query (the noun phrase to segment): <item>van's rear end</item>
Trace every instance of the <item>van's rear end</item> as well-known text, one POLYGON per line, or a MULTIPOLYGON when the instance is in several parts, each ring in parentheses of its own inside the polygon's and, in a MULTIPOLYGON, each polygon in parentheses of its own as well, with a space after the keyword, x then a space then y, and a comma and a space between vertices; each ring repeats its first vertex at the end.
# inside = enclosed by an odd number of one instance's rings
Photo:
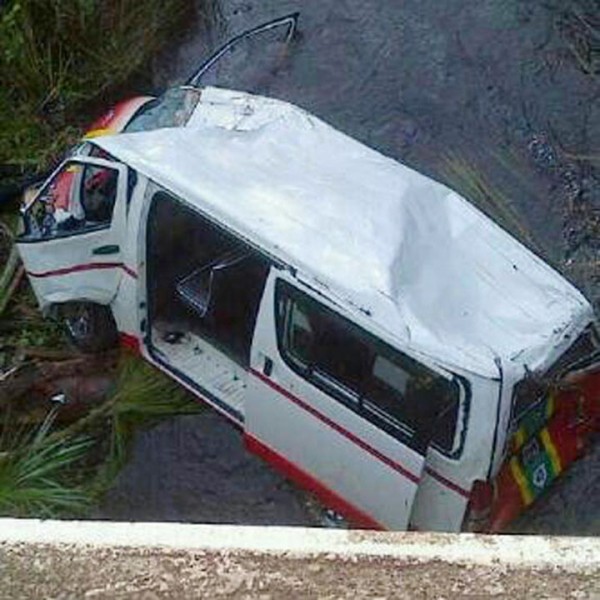
POLYGON ((542 377, 529 373, 514 386, 510 427, 505 451, 506 457, 499 472, 491 482, 479 483, 473 488, 466 528, 479 531, 497 532, 502 530, 540 497, 569 466, 584 453, 594 434, 600 430, 600 342, 595 325, 590 324, 567 350, 542 377))

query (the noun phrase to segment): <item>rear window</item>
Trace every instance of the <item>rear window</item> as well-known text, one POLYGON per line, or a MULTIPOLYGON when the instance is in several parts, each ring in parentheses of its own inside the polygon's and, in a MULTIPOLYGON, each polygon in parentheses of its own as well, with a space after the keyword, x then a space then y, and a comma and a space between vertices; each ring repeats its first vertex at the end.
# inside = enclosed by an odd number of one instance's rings
POLYGON ((513 395, 512 418, 513 422, 519 422, 526 414, 535 409, 547 398, 550 386, 571 370, 582 369, 597 361, 600 354, 600 346, 598 338, 598 333, 594 324, 590 324, 577 338, 545 374, 541 376, 534 373, 530 373, 515 385, 513 395))
POLYGON ((277 314, 280 352, 288 365, 303 377, 377 426, 416 449, 422 450, 432 443, 445 453, 454 453, 460 444, 457 433, 461 399, 461 386, 456 378, 447 378, 393 348, 305 294, 280 281, 277 287, 277 314))

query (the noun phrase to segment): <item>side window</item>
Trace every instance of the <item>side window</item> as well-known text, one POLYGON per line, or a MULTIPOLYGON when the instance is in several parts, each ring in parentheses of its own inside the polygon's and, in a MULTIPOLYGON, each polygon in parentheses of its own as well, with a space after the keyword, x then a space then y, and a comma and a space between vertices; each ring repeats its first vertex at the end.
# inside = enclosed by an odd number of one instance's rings
POLYGON ((415 448, 424 449, 430 442, 446 453, 454 451, 461 393, 457 380, 448 379, 385 344, 375 337, 316 301, 283 282, 279 282, 277 288, 277 314, 280 351, 287 364, 303 377, 371 422, 415 448))
POLYGON ((73 162, 68 164, 60 171, 44 186, 34 202, 23 210, 24 231, 19 238, 30 241, 55 238, 107 227, 110 225, 116 200, 119 174, 117 170, 107 167, 73 162))
POLYGON ((104 167, 92 165, 86 165, 84 169, 81 183, 80 200, 81 208, 86 225, 108 225, 111 221, 113 209, 116 201, 118 177, 118 171, 104 167))

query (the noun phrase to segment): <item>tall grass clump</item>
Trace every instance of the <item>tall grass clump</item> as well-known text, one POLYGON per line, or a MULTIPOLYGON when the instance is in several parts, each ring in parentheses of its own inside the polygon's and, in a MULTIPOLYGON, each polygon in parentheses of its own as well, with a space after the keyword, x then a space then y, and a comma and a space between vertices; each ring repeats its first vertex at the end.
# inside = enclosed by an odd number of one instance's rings
POLYGON ((37 429, 32 430, 11 426, 6 423, 0 441, 0 516, 48 518, 66 514, 79 514, 89 506, 91 497, 82 487, 69 481, 69 476, 72 469, 84 459, 92 443, 91 439, 84 437, 61 439, 53 439, 50 433, 55 414, 51 410, 47 417, 37 429))
POLYGON ((109 458, 107 462, 107 472, 116 471, 125 461, 128 447, 136 430, 155 424, 162 419, 179 415, 196 414, 205 408, 183 388, 168 377, 139 358, 125 353, 121 358, 117 380, 116 391, 111 401, 111 436, 109 458))
POLYGON ((184 17, 193 12, 193 5, 185 0, 9 0, 0 6, 0 163, 12 163, 38 165, 52 159, 79 135, 79 126, 90 120, 90 106, 103 104, 133 76, 138 76, 148 66, 160 47, 184 24, 184 17))
POLYGON ((172 380, 138 358, 124 353, 120 360, 113 393, 84 416, 68 425, 60 427, 54 423, 59 409, 52 409, 40 425, 23 425, 16 411, 7 409, 0 412, 3 417, 0 426, 0 516, 49 518, 59 516, 82 517, 110 487, 127 459, 128 451, 137 431, 175 415, 195 414, 203 410, 203 406, 172 380))

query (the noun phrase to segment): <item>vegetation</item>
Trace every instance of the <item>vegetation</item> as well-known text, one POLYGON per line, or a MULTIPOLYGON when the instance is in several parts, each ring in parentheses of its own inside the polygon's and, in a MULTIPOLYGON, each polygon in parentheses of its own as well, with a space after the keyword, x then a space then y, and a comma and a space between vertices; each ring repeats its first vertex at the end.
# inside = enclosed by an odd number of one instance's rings
POLYGON ((97 109, 104 108, 133 76, 140 76, 152 58, 189 11, 190 4, 184 0, 18 0, 11 0, 0 14, 0 69, 4 85, 0 86, 0 163, 16 163, 38 168, 63 152, 80 135, 80 128, 97 109))
MULTIPOLYGON (((98 115, 118 99, 127 96, 127 88, 150 87, 149 66, 161 47, 197 15, 196 5, 185 0, 10 0, 0 3, 0 174, 0 184, 52 166, 98 115)), ((69 355, 56 324, 42 320, 12 244, 15 227, 16 206, 0 214, 0 515, 48 517, 83 514, 107 488, 123 464, 134 432, 162 417, 198 411, 198 404, 173 382, 132 356, 121 356, 117 369, 105 375, 114 377, 114 392, 90 405, 74 420, 66 418, 70 406, 53 409, 46 396, 35 418, 23 409, 34 395, 29 385, 25 394, 6 399, 7 381, 39 362, 28 354, 28 348, 36 347, 52 356, 69 355)), ((206 0, 205 20, 212 16, 213 0, 206 0)))
POLYGON ((136 431, 155 422, 159 419, 176 415, 197 413, 203 408, 179 386, 138 358, 125 353, 121 356, 115 378, 113 392, 91 410, 66 426, 57 424, 64 409, 57 405, 50 409, 40 425, 30 423, 28 418, 13 405, 3 411, 3 421, 0 427, 0 515, 42 517, 83 515, 110 486, 127 458, 127 451, 136 431))
POLYGON ((37 430, 32 431, 16 428, 6 416, 0 443, 0 515, 49 517, 65 511, 80 511, 89 504, 90 496, 78 486, 70 485, 67 481, 69 470, 74 464, 82 460, 91 446, 91 439, 81 438, 51 440, 49 434, 56 412, 52 410, 37 430))
MULTIPOLYGON (((104 405, 109 408, 110 426, 109 451, 106 459, 91 486, 96 496, 106 490, 126 460, 128 448, 136 431, 143 427, 150 426, 162 418, 199 412, 203 408, 193 397, 167 377, 136 357, 124 353, 121 359, 116 385, 116 392, 104 405)), ((97 410, 101 413, 103 406, 97 410)), ((96 414, 91 422, 97 418, 96 414)))

